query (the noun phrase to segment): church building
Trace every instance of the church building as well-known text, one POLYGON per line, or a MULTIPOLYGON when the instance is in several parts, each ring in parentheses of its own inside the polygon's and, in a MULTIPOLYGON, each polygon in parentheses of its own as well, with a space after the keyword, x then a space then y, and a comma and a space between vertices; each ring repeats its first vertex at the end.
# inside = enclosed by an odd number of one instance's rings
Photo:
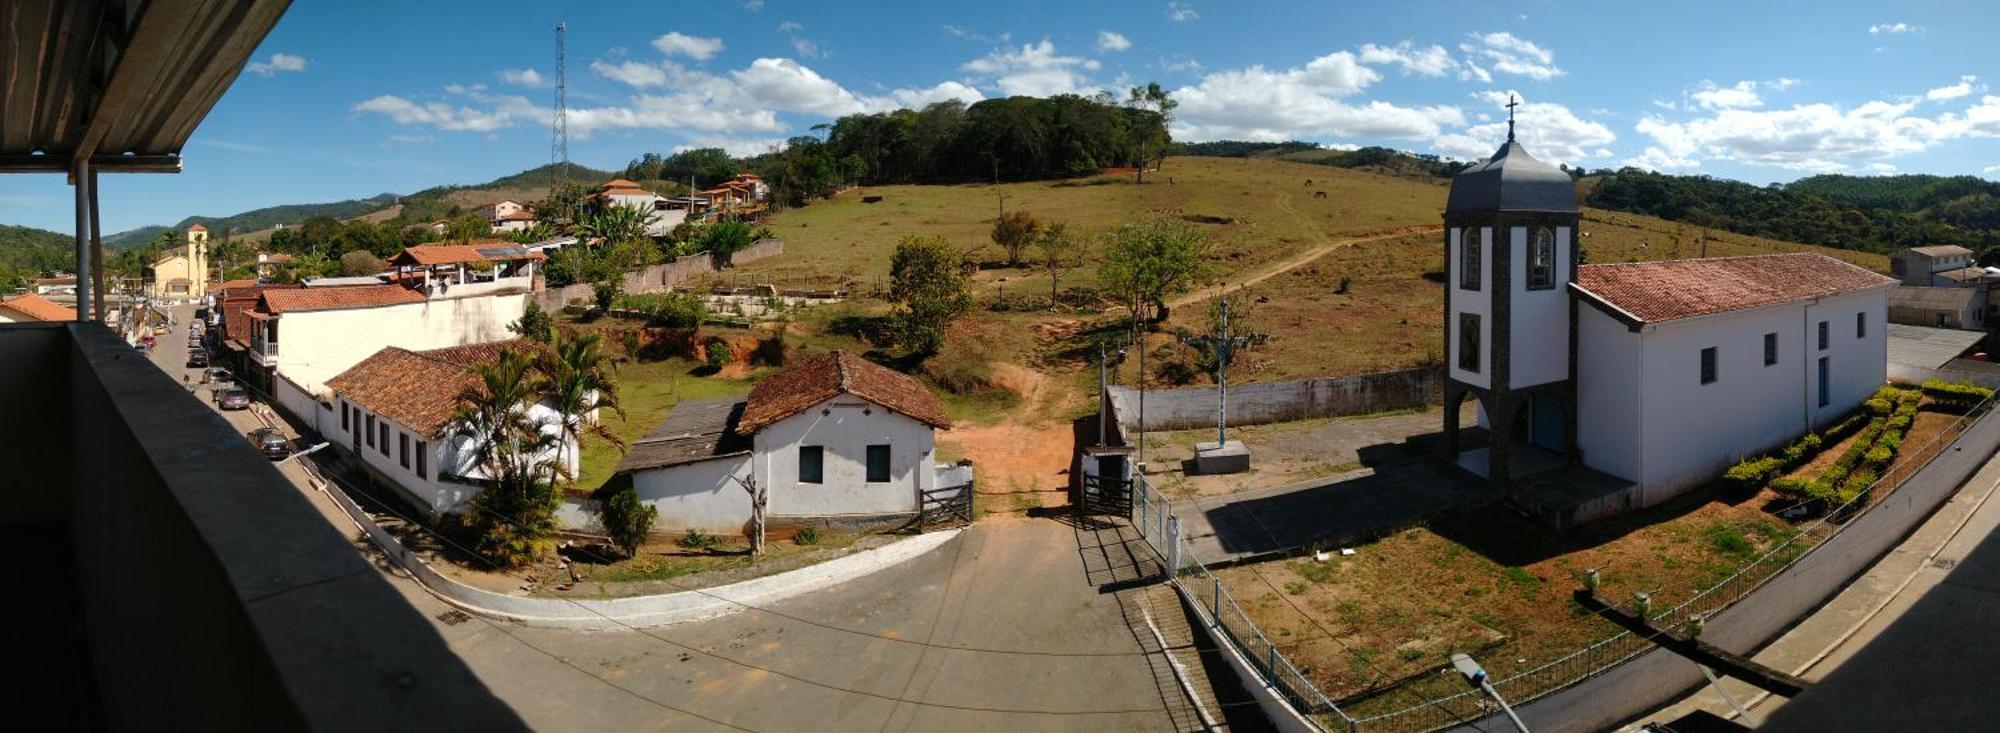
POLYGON ((148 267, 150 279, 149 294, 153 299, 201 298, 207 291, 209 263, 208 258, 209 234, 205 226, 195 223, 186 230, 185 239, 180 249, 164 252, 148 267))
POLYGON ((1869 397, 1886 380, 1886 299, 1896 280, 1822 254, 1798 253, 1609 264, 1578 264, 1580 210, 1569 174, 1533 158, 1514 138, 1510 117, 1508 139, 1495 154, 1454 177, 1444 214, 1446 249, 1444 434, 1447 454, 1461 467, 1517 494, 1536 473, 1578 464, 1626 482, 1616 493, 1568 510, 1563 525, 1660 503, 1715 478, 1734 461, 1769 450, 1839 417, 1869 397), (1472 399, 1489 445, 1469 448, 1462 439, 1459 407, 1472 399))

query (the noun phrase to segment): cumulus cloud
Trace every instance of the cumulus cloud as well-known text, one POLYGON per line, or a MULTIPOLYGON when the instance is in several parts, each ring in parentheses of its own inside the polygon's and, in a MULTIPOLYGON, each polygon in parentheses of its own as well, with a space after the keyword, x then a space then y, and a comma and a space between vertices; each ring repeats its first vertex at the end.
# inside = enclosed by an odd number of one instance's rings
POLYGON ((1129 49, 1132 45, 1128 38, 1122 34, 1110 31, 1099 31, 1096 43, 1097 50, 1101 52, 1121 52, 1129 49))
POLYGON ((823 52, 815 42, 803 36, 804 25, 793 21, 783 21, 778 26, 778 31, 786 35, 795 52, 803 58, 820 58, 824 56, 823 52))
MULTIPOLYGON (((1538 158, 1553 163, 1579 164, 1594 159, 1608 158, 1612 155, 1606 147, 1617 140, 1616 134, 1603 124, 1582 118, 1563 104, 1530 101, 1517 92, 1489 90, 1473 95, 1486 104, 1496 106, 1507 104, 1512 99, 1518 99, 1516 138, 1538 158)), ((1462 131, 1438 136, 1432 145, 1440 154, 1467 159, 1483 158, 1490 155, 1507 136, 1507 124, 1503 119, 1468 127, 1462 131)))
POLYGON ((645 87, 660 86, 667 83, 668 75, 662 66, 636 61, 627 61, 616 63, 595 60, 590 67, 593 72, 610 79, 635 87, 645 87))
POLYGON ((1872 35, 1913 33, 1922 31, 1922 26, 1901 22, 1873 24, 1867 30, 1872 35))
POLYGON ((1692 158, 1673 155, 1655 146, 1647 146, 1641 155, 1624 159, 1620 162, 1621 167, 1635 167, 1655 171, 1665 171, 1700 167, 1700 161, 1692 158))
POLYGON ((1433 45, 1422 48, 1415 47, 1411 41, 1405 40, 1391 47, 1379 46, 1371 43, 1363 46, 1358 58, 1362 63, 1378 65, 1393 64, 1399 66, 1405 74, 1416 74, 1429 77, 1440 77, 1460 66, 1442 46, 1433 45))
POLYGON ((669 56, 683 56, 699 61, 705 61, 723 49, 724 45, 720 38, 691 36, 676 31, 665 34, 653 40, 651 45, 660 52, 669 56))
POLYGON ((1473 42, 1461 44, 1460 49, 1470 57, 1483 62, 1485 67, 1494 72, 1522 76, 1541 81, 1564 75, 1564 71, 1555 65, 1553 52, 1531 41, 1517 37, 1508 32, 1472 33, 1473 42))
POLYGON ((1302 66, 1275 71, 1258 66, 1207 74, 1197 85, 1181 87, 1172 94, 1180 102, 1174 134, 1177 139, 1198 140, 1235 139, 1267 141, 1329 137, 1423 139, 1435 137, 1447 125, 1463 125, 1463 111, 1451 106, 1405 107, 1381 101, 1350 102, 1346 100, 1382 78, 1380 73, 1360 63, 1353 53, 1341 51, 1316 58, 1302 66))
POLYGON ((1728 87, 1720 87, 1711 82, 1704 82, 1701 88, 1690 94, 1690 98, 1699 106, 1710 109, 1735 109, 1759 107, 1763 105, 1763 100, 1756 90, 1758 85, 1756 81, 1742 81, 1728 87))
POLYGON ((782 138, 743 138, 721 137, 699 137, 690 140, 686 143, 672 147, 671 152, 676 153, 702 148, 721 148, 730 155, 736 157, 749 157, 781 149, 786 141, 782 138))
POLYGON ((532 88, 542 87, 545 81, 537 70, 530 68, 528 69, 504 69, 499 72, 501 79, 510 84, 532 88))
POLYGON ((1100 69, 1100 62, 1082 57, 1061 55, 1048 39, 1024 45, 1016 49, 1001 49, 960 65, 963 71, 990 78, 1002 93, 1008 95, 1045 96, 1067 93, 1086 93, 1091 91, 1089 82, 1082 72, 1100 69))
POLYGON ((1167 4, 1166 14, 1169 20, 1176 22, 1189 22, 1200 19, 1200 14, 1188 3, 1174 1, 1167 4))
POLYGON ((1978 78, 1973 75, 1963 75, 1957 84, 1931 89, 1926 94, 1926 99, 1933 101, 1944 101, 1968 96, 1975 91, 1974 84, 1978 78))
POLYGON ((1705 117, 1677 121, 1651 115, 1638 122, 1637 131, 1651 138, 1664 153, 1680 159, 1709 158, 1815 173, 1861 170, 1895 157, 1920 152, 1956 138, 2000 137, 2000 97, 1988 96, 1961 112, 1946 112, 1934 117, 1912 114, 1924 99, 1914 98, 1892 101, 1870 101, 1847 108, 1827 103, 1812 103, 1771 110, 1721 109, 1705 117))
POLYGON ((1007 33, 991 34, 986 34, 961 26, 947 24, 942 27, 945 33, 955 38, 991 45, 1007 45, 1011 43, 1011 34, 1007 33))
POLYGON ((246 66, 246 70, 264 77, 269 77, 282 72, 302 72, 306 70, 308 63, 307 59, 301 56, 283 53, 273 53, 267 61, 252 61, 246 66))

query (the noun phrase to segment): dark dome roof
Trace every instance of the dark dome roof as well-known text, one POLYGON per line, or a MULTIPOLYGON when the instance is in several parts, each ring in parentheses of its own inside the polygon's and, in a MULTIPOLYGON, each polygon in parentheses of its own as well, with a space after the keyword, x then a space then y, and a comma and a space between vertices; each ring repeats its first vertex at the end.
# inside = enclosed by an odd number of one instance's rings
POLYGON ((1566 172, 1532 157, 1518 142, 1510 139, 1492 157, 1461 172, 1452 181, 1446 209, 1447 214, 1466 212, 1511 211, 1569 213, 1578 212, 1573 182, 1566 172))

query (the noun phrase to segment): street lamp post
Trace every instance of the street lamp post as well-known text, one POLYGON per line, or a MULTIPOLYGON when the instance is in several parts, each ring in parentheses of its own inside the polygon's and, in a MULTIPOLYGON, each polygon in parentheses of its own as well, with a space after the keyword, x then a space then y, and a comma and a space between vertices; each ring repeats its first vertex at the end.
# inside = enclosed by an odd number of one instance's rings
POLYGON ((1451 655, 1451 664, 1471 686, 1480 690, 1496 702, 1517 729, 1523 733, 1529 733, 1528 729, 1512 709, 1491 684, 1487 674, 1479 664, 1468 655, 1461 653, 1451 655))

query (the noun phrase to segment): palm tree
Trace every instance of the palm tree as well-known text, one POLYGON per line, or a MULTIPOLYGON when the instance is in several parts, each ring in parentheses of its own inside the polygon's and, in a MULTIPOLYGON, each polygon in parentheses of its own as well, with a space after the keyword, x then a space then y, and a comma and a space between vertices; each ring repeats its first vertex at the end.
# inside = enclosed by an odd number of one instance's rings
POLYGON ((473 499, 465 521, 477 532, 477 551, 503 566, 516 567, 553 550, 551 540, 558 526, 554 513, 561 496, 554 487, 568 473, 562 463, 548 455, 559 446, 559 432, 551 433, 545 420, 534 417, 531 408, 542 401, 533 373, 534 361, 524 354, 509 350, 493 363, 474 367, 478 380, 461 391, 452 424, 455 435, 470 442, 476 464, 485 475, 486 485, 473 499))
POLYGON ((602 336, 598 334, 567 335, 559 330, 553 333, 548 349, 541 354, 535 367, 539 375, 535 388, 542 400, 561 415, 559 429, 563 440, 559 452, 559 462, 566 470, 570 464, 568 452, 571 443, 580 445, 584 433, 594 434, 622 450, 624 443, 599 420, 585 420, 585 412, 608 407, 622 418, 624 413, 618 401, 615 382, 609 373, 602 352, 602 336))
POLYGON ((584 215, 577 226, 577 234, 584 239, 601 239, 603 244, 609 245, 643 238, 647 236, 647 226, 652 215, 643 208, 615 204, 603 206, 600 210, 584 215))

